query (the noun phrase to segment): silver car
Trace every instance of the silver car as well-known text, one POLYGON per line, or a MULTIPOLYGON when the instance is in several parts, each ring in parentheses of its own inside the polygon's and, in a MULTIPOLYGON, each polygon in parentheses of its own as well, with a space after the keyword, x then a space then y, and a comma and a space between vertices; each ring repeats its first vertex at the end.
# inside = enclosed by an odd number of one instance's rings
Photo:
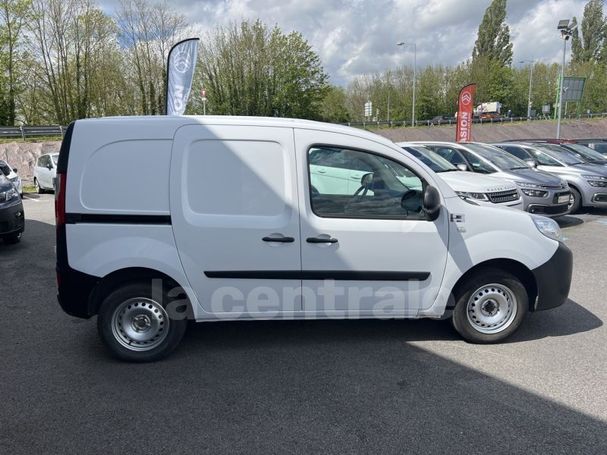
POLYGON ((558 145, 543 143, 533 143, 504 143, 496 145, 511 154, 519 158, 536 162, 538 168, 566 179, 571 189, 572 199, 570 211, 575 214, 581 207, 607 207, 607 166, 600 164, 592 164, 585 161, 574 153, 558 145))
POLYGON ((474 143, 425 142, 422 144, 435 151, 460 169, 487 174, 507 180, 517 184, 523 193, 524 210, 533 213, 551 217, 557 217, 569 213, 571 193, 566 182, 559 177, 531 167, 529 164, 505 152, 499 148, 486 144, 474 143))

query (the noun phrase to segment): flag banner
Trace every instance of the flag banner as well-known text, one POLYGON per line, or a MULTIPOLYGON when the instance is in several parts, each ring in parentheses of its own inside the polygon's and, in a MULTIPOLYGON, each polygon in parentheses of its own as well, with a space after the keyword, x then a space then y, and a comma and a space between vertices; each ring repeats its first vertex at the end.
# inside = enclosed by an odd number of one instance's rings
POLYGON ((182 41, 174 45, 169 52, 167 67, 167 99, 166 115, 181 115, 185 112, 192 85, 197 58, 197 53, 199 38, 191 38, 182 41))
POLYGON ((456 142, 464 142, 472 140, 472 133, 471 135, 473 119, 474 97, 476 90, 476 84, 469 84, 461 89, 458 100, 458 108, 456 130, 456 142))

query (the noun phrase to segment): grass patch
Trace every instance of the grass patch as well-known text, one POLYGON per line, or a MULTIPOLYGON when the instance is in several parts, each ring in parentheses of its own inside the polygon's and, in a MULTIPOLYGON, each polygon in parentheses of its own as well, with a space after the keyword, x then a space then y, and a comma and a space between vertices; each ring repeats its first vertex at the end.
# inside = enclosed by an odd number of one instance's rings
POLYGON ((0 138, 0 144, 3 144, 16 142, 20 143, 24 142, 29 143, 55 142, 62 141, 62 136, 38 136, 34 137, 26 137, 24 141, 21 137, 0 138))

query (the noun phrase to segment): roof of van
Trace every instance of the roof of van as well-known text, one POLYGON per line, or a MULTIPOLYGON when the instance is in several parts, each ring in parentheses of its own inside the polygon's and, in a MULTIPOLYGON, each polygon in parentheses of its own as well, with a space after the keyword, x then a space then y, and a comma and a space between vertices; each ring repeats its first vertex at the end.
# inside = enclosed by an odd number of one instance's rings
POLYGON ((107 123, 114 123, 118 121, 122 124, 129 122, 134 123, 160 123, 171 125, 176 128, 182 125, 191 124, 193 121, 202 125, 235 125, 258 126, 267 126, 308 129, 314 129, 352 135, 382 143, 394 147, 395 145, 392 141, 380 135, 356 128, 346 126, 303 119, 271 117, 239 116, 213 116, 209 115, 205 116, 169 116, 160 115, 156 116, 131 116, 111 117, 93 118, 78 120, 78 123, 84 122, 107 123))

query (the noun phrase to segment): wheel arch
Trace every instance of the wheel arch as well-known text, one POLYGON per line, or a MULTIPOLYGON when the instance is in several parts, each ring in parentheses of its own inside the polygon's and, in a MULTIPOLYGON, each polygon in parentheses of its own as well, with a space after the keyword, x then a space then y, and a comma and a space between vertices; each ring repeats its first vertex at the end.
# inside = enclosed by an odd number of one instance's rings
POLYGON ((118 287, 125 284, 133 282, 158 279, 162 280, 162 285, 171 289, 176 288, 180 288, 182 293, 187 297, 191 305, 191 300, 185 287, 174 278, 163 272, 153 269, 142 267, 130 267, 119 269, 112 272, 100 279, 93 290, 90 295, 88 304, 89 308, 89 314, 97 314, 100 306, 105 297, 118 287))
POLYGON ((491 259, 477 264, 469 269, 461 276, 453 287, 451 294, 454 298, 450 299, 449 308, 453 309, 457 298, 463 286, 467 281, 481 270, 486 269, 496 269, 503 270, 510 273, 519 279, 525 288, 529 298, 529 311, 533 311, 535 302, 538 295, 538 289, 536 279, 532 271, 523 264, 515 260, 509 259, 491 259))

